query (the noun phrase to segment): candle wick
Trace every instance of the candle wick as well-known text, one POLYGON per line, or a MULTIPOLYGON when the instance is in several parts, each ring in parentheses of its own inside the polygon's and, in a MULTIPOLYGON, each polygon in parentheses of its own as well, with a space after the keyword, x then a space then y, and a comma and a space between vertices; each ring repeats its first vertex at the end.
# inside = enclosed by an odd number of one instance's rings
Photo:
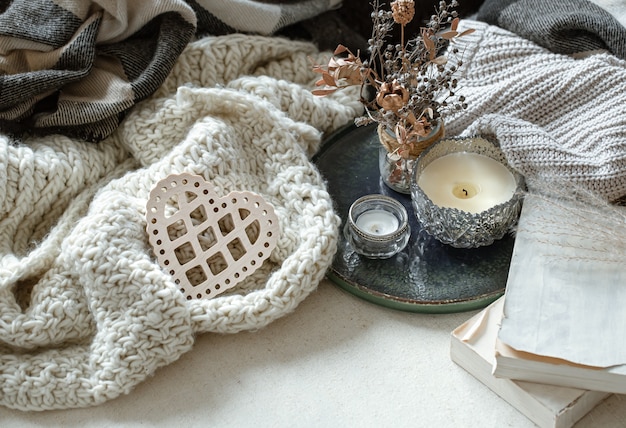
POLYGON ((465 194, 465 196, 468 196, 468 191, 466 189, 462 189, 462 190, 465 194))

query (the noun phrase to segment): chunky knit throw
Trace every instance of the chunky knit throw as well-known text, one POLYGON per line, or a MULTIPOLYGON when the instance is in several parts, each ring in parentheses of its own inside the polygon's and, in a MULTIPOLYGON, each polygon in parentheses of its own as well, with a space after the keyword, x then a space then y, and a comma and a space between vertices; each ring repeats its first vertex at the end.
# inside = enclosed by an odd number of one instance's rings
POLYGON ((161 85, 181 52, 196 33, 218 35, 241 32, 269 35, 288 25, 316 15, 335 6, 338 0, 303 0, 271 3, 255 0, 214 1, 210 0, 160 0, 144 1, 122 0, 57 1, 51 0, 13 0, 0 2, 0 129, 19 135, 26 133, 44 135, 58 133, 90 141, 99 141, 111 134, 132 106, 150 95, 161 85))
POLYGON ((159 367, 172 362, 192 347, 195 334, 206 332, 230 333, 258 329, 293 310, 317 285, 329 267, 336 248, 339 221, 319 173, 308 159, 317 149, 323 132, 330 132, 351 121, 362 109, 355 92, 344 92, 328 98, 317 98, 310 93, 315 77, 310 71, 309 55, 322 62, 323 58, 311 44, 259 36, 232 35, 204 38, 189 45, 172 68, 172 72, 153 96, 138 104, 114 133, 100 144, 91 144, 58 135, 16 141, 5 135, 0 135, 0 244, 0 405, 27 410, 58 409, 94 405, 128 392, 159 367), (186 301, 170 275, 157 264, 146 235, 145 206, 151 188, 167 175, 185 172, 199 175, 212 184, 219 195, 241 190, 255 191, 273 206, 280 223, 279 243, 261 269, 229 291, 212 299, 186 301))
POLYGON ((558 54, 504 29, 474 21, 462 21, 462 28, 476 28, 476 32, 458 40, 457 45, 464 54, 459 81, 460 91, 466 98, 468 109, 446 120, 447 134, 479 134, 496 136, 511 165, 526 177, 527 182, 544 187, 562 186, 565 193, 576 189, 593 194, 609 201, 614 201, 626 195, 626 61, 606 52, 576 58, 568 55, 558 54))

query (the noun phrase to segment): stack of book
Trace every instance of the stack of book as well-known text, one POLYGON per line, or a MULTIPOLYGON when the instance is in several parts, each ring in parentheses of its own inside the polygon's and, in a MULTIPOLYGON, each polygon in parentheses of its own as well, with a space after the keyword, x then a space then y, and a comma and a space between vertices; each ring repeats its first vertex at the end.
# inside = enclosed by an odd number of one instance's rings
POLYGON ((621 308, 626 300, 626 268, 623 264, 626 254, 626 208, 558 200, 531 194, 526 197, 519 222, 505 295, 453 331, 451 337, 451 359, 462 367, 541 427, 570 427, 612 393, 626 394, 626 337, 622 330, 626 323, 626 312, 621 308))

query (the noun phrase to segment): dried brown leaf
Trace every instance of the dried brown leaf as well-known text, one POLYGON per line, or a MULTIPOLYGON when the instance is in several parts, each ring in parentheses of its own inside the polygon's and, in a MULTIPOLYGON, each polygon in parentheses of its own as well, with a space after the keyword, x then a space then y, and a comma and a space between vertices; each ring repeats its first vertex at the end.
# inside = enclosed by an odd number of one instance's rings
POLYGON ((322 78, 325 83, 330 86, 336 86, 336 82, 333 76, 332 76, 328 73, 326 72, 322 74, 322 78))
POLYGON ((430 37, 430 33, 426 28, 422 28, 422 38, 426 49, 428 54, 429 60, 433 60, 436 56, 435 44, 434 42, 430 37))
POLYGON ((466 30, 461 33, 460 33, 458 37, 461 37, 475 32, 475 29, 468 29, 466 30))
POLYGON ((431 63, 438 65, 444 65, 446 64, 448 60, 447 57, 444 56, 440 56, 432 60, 431 63))
POLYGON ((433 41, 430 37, 429 31, 427 29, 423 28, 422 29, 422 36, 425 46, 428 50, 433 49, 434 49, 435 45, 433 41))
POLYGON ((349 49, 345 46, 341 44, 339 44, 336 48, 334 52, 334 55, 338 55, 343 53, 345 52, 349 52, 349 49))
POLYGON ((333 88, 331 89, 321 89, 313 90, 310 92, 314 95, 319 96, 323 96, 328 95, 334 93, 337 89, 338 88, 333 88))
POLYGON ((457 18, 454 18, 451 24, 451 29, 452 31, 456 31, 460 20, 457 16, 457 18))
POLYGON ((456 37, 459 33, 456 31, 448 31, 441 34, 440 35, 443 39, 450 40, 456 37))

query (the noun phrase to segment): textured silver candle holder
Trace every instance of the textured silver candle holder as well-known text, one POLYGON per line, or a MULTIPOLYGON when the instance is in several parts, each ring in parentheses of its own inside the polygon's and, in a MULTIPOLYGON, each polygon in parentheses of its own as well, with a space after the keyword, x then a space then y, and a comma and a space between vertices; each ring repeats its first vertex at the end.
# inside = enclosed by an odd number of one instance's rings
POLYGON ((482 137, 471 137, 469 138, 453 138, 441 140, 422 153, 415 163, 411 183, 411 195, 413 208, 416 216, 423 229, 441 242, 459 248, 474 248, 491 244, 505 235, 518 220, 521 207, 524 184, 523 176, 509 166, 503 153, 497 143, 482 137), (515 190, 510 199, 479 213, 472 213, 455 208, 444 207, 434 204, 418 184, 421 174, 428 165, 435 160, 449 154, 462 152, 478 154, 489 157, 505 166, 514 177, 516 185, 515 190))
POLYGON ((410 237, 410 227, 408 223, 408 213, 402 204, 393 198, 383 195, 376 194, 362 197, 356 200, 350 207, 344 230, 344 236, 355 252, 368 258, 377 259, 386 259, 393 256, 405 248, 410 237), (375 220, 379 220, 378 224, 374 221, 369 221, 364 225, 365 216, 376 216, 375 220))

